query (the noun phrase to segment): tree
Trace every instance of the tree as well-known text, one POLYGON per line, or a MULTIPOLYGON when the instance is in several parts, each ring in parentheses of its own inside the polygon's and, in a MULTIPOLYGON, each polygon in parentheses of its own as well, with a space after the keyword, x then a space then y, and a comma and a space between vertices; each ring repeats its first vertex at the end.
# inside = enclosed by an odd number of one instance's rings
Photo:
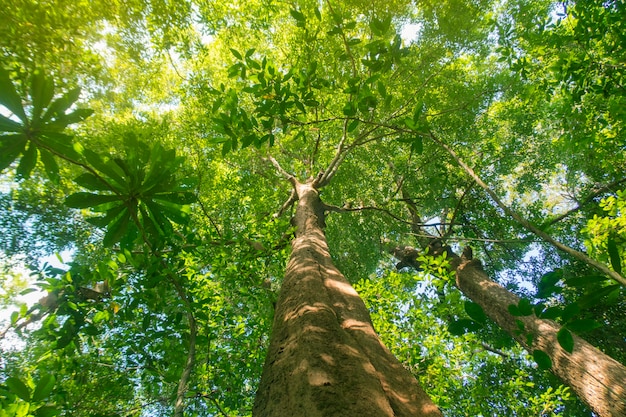
MULTIPOLYGON (((124 11, 55 2, 55 13, 38 14, 23 6, 6 11, 12 22, 0 46, 6 60, 2 71, 0 161, 9 190, 3 197, 6 219, 15 209, 27 222, 9 227, 4 252, 12 262, 31 248, 71 247, 73 256, 66 269, 37 266, 35 255, 29 260, 47 294, 36 306, 14 313, 11 325, 21 333, 37 320, 42 327, 24 334, 29 343, 22 352, 7 352, 2 404, 13 412, 53 413, 71 409, 75 414, 222 414, 295 415, 299 406, 319 415, 380 407, 378 414, 436 415, 442 412, 488 414, 494 408, 586 415, 561 386, 547 388, 549 381, 494 325, 470 326, 478 334, 449 334, 467 310, 446 273, 446 260, 423 256, 427 272, 409 277, 401 287, 418 298, 403 298, 399 291, 367 290, 397 284, 383 242, 416 245, 435 235, 445 243, 473 241, 487 271, 504 283, 510 274, 531 276, 538 293, 515 287, 537 311, 550 311, 564 326, 586 319, 596 344, 612 352, 621 351, 609 334, 622 323, 623 287, 596 272, 581 276, 580 261, 530 237, 528 225, 601 265, 605 274, 620 276, 625 257, 618 189, 623 183, 621 66, 608 58, 620 52, 620 7, 612 3, 573 5, 552 23, 550 3, 470 3, 453 1, 417 5, 393 1, 379 7, 353 2, 298 2, 288 7, 281 3, 248 1, 219 6, 203 1, 175 4, 137 1, 124 11), (502 368, 518 375, 514 383, 491 385, 487 404, 475 404, 462 387, 507 377, 502 368), (459 359, 447 351, 458 341, 481 348, 459 352, 471 366, 445 371, 459 359), (80 16, 68 28, 34 24, 56 16, 80 16), (70 29, 78 41, 67 55, 58 54, 70 29), (461 382, 454 396, 445 391, 447 371, 461 382), (588 36, 601 26, 614 35, 606 41, 588 36), (577 207, 555 197, 560 189, 574 194, 577 207), (519 264, 524 255, 541 257, 530 270, 519 264), (503 204, 524 222, 502 218, 503 204), (487 196, 468 172, 474 172, 492 193, 487 196), (371 296, 363 305, 349 283, 371 296), (411 41, 399 35, 403 27, 418 31, 411 41), (589 77, 574 68, 588 62, 594 70, 589 77), (33 26, 27 46, 19 41, 25 27, 33 26), (325 273, 303 274, 310 265, 318 265, 325 273), (423 390, 393 356, 419 377, 423 390), (44 209, 36 204, 41 195, 52 196, 44 209), (599 153, 588 159, 577 154, 580 149, 599 153), (102 388, 96 381, 106 378, 117 383, 102 388), (356 380, 368 394, 349 389, 356 380), (104 56, 98 66, 83 57, 104 56), (68 230, 62 237, 53 232, 61 225, 68 230), (432 281, 432 288, 416 282, 417 278, 432 281), (395 311, 374 311, 375 303, 395 311), (429 308, 412 312, 418 301, 429 308), (599 95, 610 97, 606 108, 599 95), (550 200, 567 206, 561 211, 550 200)), ((568 350, 570 339, 562 335, 556 348, 568 350)))
MULTIPOLYGON (((626 376, 626 367, 577 336, 570 333, 570 329, 583 329, 591 324, 584 320, 575 321, 569 324, 569 328, 560 326, 550 320, 542 319, 543 315, 549 316, 550 312, 539 306, 534 306, 526 299, 521 299, 487 277, 480 262, 467 256, 459 257, 447 247, 442 249, 451 260, 450 266, 455 272, 455 284, 474 304, 467 304, 465 308, 471 318, 456 322, 454 326, 471 328, 485 322, 487 315, 532 354, 541 367, 551 368, 553 373, 566 383, 599 415, 623 415, 625 411, 624 395, 623 388, 619 382, 626 376)), ((403 264, 419 268, 419 252, 412 248, 395 247, 392 252, 403 264)))
POLYGON ((331 176, 323 174, 302 184, 289 175, 299 202, 293 220, 296 228, 293 249, 278 300, 268 355, 255 402, 254 414, 261 416, 292 415, 296 413, 308 415, 329 415, 348 414, 352 415, 437 416, 442 415, 413 377, 381 342, 372 326, 368 311, 356 292, 332 263, 323 232, 325 220, 324 206, 319 197, 319 189, 331 176))

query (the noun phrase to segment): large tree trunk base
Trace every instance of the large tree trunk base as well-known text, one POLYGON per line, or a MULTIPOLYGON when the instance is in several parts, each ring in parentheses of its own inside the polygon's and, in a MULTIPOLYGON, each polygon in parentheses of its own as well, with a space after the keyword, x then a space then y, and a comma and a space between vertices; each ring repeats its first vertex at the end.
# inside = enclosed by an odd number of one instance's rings
POLYGON ((381 342, 373 328, 367 308, 351 285, 332 263, 319 217, 320 210, 314 206, 319 199, 315 190, 311 189, 309 194, 299 194, 300 202, 296 216, 297 237, 293 242, 293 249, 277 304, 269 350, 253 412, 254 417, 421 417, 441 417, 441 413, 415 379, 381 342))

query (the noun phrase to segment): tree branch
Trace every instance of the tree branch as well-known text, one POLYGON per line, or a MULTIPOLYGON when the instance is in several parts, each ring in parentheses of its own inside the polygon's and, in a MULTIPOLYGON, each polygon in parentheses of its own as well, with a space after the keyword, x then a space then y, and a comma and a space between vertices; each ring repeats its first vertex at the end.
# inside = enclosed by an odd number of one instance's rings
POLYGON ((578 206, 573 208, 558 216, 542 224, 540 227, 542 229, 549 227, 555 224, 574 213, 578 211, 591 202, 602 193, 613 191, 614 187, 626 182, 626 177, 608 184, 594 189, 585 199, 580 202, 578 202, 578 206))
POLYGON ((293 188, 290 196, 281 207, 279 211, 273 215, 274 219, 279 217, 290 207, 297 201, 297 194, 295 190, 293 188))
POLYGON ((331 161, 326 169, 322 173, 316 185, 320 188, 328 184, 337 171, 338 167, 343 159, 346 149, 344 149, 344 144, 347 139, 347 129, 348 119, 346 118, 343 124, 343 132, 342 137, 337 147, 335 155, 331 161))
POLYGON ((295 179, 294 175, 291 174, 284 170, 280 164, 275 158, 270 155, 266 158, 263 159, 270 161, 281 175, 287 179, 291 182, 295 179))
POLYGON ((470 182, 466 188, 464 189, 463 193, 459 199, 458 198, 457 204, 455 207, 450 221, 451 225, 448 229, 443 235, 443 239, 444 238, 448 236, 453 233, 452 227, 456 223, 456 219, 460 210, 463 201, 468 192, 470 191, 473 185, 474 184, 470 182))
POLYGON ((576 250, 556 240, 542 230, 532 224, 518 213, 505 204, 489 186, 456 154, 456 152, 443 142, 436 138, 434 134, 430 131, 430 136, 433 141, 448 152, 457 163, 492 199, 503 211, 523 227, 543 240, 573 257, 591 266, 607 275, 620 284, 626 286, 626 278, 617 272, 612 270, 605 265, 593 259, 584 253, 576 250))
POLYGON ((506 359, 509 359, 509 355, 498 349, 494 348, 490 346, 484 342, 481 342, 481 345, 483 349, 496 354, 506 359))

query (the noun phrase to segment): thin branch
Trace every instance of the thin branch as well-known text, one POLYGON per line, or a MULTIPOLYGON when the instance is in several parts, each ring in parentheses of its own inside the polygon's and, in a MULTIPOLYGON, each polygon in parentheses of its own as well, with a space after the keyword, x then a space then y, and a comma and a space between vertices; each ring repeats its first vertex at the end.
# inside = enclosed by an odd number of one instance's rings
POLYGON ((175 287, 178 294, 184 302, 188 310, 187 316, 188 318, 190 331, 189 342, 189 349, 185 365, 179 381, 179 384, 177 390, 177 396, 175 404, 175 417, 182 417, 185 406, 185 395, 190 377, 195 363, 196 338, 197 336, 197 325, 191 309, 191 304, 184 289, 178 281, 179 280, 171 279, 175 287))
POLYGON ((383 134, 369 138, 367 137, 380 126, 376 125, 371 129, 361 133, 352 144, 345 146, 348 134, 347 129, 348 123, 351 119, 345 118, 343 126, 343 134, 340 143, 338 144, 336 153, 326 170, 322 172, 318 185, 320 187, 327 185, 338 170, 339 167, 346 156, 351 150, 359 146, 388 137, 388 134, 383 134))
POLYGON ((490 346, 484 342, 481 342, 481 344, 482 348, 490 352, 497 354, 506 359, 509 359, 509 355, 498 349, 494 348, 490 346))
POLYGON ((457 216, 460 211, 461 206, 464 199, 467 194, 471 189, 473 185, 473 183, 469 183, 458 200, 453 212, 450 222, 452 224, 451 228, 450 226, 447 231, 445 231, 442 237, 444 238, 449 235, 453 232, 452 227, 455 224, 457 216))
POLYGON ((274 157, 270 156, 269 156, 265 159, 270 161, 281 175, 287 179, 292 182, 295 180, 295 176, 289 173, 285 170, 282 167, 279 163, 274 157))
POLYGON ((210 222, 215 229, 218 234, 218 235, 221 239, 223 236, 216 223, 213 219, 209 214, 208 211, 205 206, 199 198, 196 200, 200 207, 204 215, 210 222))
POLYGON ((541 228, 543 229, 551 226, 555 224, 574 213, 582 209, 586 205, 593 201, 597 197, 603 193, 612 191, 617 186, 625 182, 626 182, 626 177, 611 183, 598 188, 595 188, 585 199, 580 202, 578 202, 578 206, 573 208, 558 216, 542 224, 541 228))
POLYGON ((170 61, 170 63, 175 72, 180 79, 184 81, 185 79, 179 72, 176 66, 170 53, 169 49, 167 49, 166 52, 170 61))
POLYGON ((209 394, 197 393, 195 397, 209 399, 216 407, 220 413, 221 414, 225 417, 229 417, 229 416, 214 397, 213 396, 209 394))
MULTIPOLYGON (((446 236, 446 241, 471 241, 492 243, 503 244, 540 243, 544 240, 528 239, 497 239, 475 238, 460 237, 450 236, 446 236)), ((417 237, 428 238, 435 238, 437 237, 429 234, 409 233, 412 235, 417 237)))
POLYGON ((295 190, 293 188, 290 196, 281 207, 279 211, 272 216, 275 218, 282 216, 287 209, 289 209, 297 200, 297 194, 295 190))
POLYGON ((195 365, 195 358, 197 331, 197 326, 195 318, 193 314, 193 307, 185 289, 169 269, 165 261, 149 240, 145 231, 135 212, 131 212, 131 217, 134 223, 140 232, 142 239, 152 254, 155 258, 160 258, 161 264, 168 280, 172 283, 177 294, 183 302, 187 311, 187 317, 189 324, 190 335, 189 336, 189 349, 185 365, 181 375, 177 389, 174 412, 174 417, 183 417, 185 406, 185 395, 191 374, 195 365))
MULTIPOLYGON (((388 210, 380 207, 372 206, 346 207, 340 207, 328 204, 324 204, 324 209, 331 212, 345 213, 350 212, 356 212, 368 210, 381 212, 387 215, 397 221, 406 224, 414 225, 414 222, 405 220, 398 216, 392 213, 388 210)), ((423 227, 438 226, 444 226, 451 225, 448 223, 423 223, 417 225, 423 227)))
MULTIPOLYGON (((340 31, 344 45, 352 66, 352 76, 356 78, 357 72, 357 70, 355 60, 349 45, 342 27, 340 25, 339 27, 340 31)), ((335 12, 330 2, 331 1, 326 1, 330 11, 334 16, 335 12)))
MULTIPOLYGON (((311 156, 309 162, 309 171, 311 175, 312 175, 314 167, 318 152, 319 152, 319 147, 321 140, 321 130, 318 126, 317 131, 317 137, 316 139, 314 148, 311 154, 311 156)), ((315 115, 316 123, 319 123, 319 115, 318 108, 315 108, 315 115)))
POLYGON ((576 250, 558 241, 537 227, 532 224, 518 213, 504 203, 490 187, 459 157, 453 149, 435 137, 431 131, 430 136, 433 141, 448 152, 457 163, 492 199, 502 210, 524 228, 560 250, 606 274, 620 284, 626 286, 626 278, 617 272, 612 270, 605 265, 593 259, 584 253, 576 250))
POLYGON ((344 158, 344 154, 346 150, 344 147, 345 142, 347 139, 347 127, 349 118, 344 120, 342 137, 337 147, 335 155, 329 164, 327 168, 323 172, 319 178, 317 185, 320 188, 327 185, 337 171, 338 167, 344 158))
POLYGON ((118 409, 116 415, 135 415, 139 411, 146 407, 156 404, 166 404, 171 400, 165 397, 161 397, 154 400, 145 402, 138 405, 134 407, 126 409, 118 409))
POLYGON ((98 180, 112 192, 117 196, 121 196, 121 192, 114 187, 94 169, 90 166, 84 163, 75 160, 69 157, 64 154, 59 152, 40 141, 34 137, 30 137, 29 140, 34 143, 39 147, 43 148, 59 158, 84 169, 88 172, 95 176, 98 180))

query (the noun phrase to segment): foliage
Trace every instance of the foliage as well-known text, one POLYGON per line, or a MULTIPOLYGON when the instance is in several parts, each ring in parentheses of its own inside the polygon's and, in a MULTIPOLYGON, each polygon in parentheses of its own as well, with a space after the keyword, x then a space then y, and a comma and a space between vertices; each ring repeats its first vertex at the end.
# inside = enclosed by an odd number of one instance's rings
MULTIPOLYGON (((366 301, 380 336, 448 415, 591 415, 572 394, 542 369, 550 366, 542 351, 524 353, 482 310, 455 290, 448 259, 419 254, 419 274, 394 271, 386 249, 390 245, 426 246, 433 236, 458 252, 469 244, 487 272, 523 298, 508 310, 518 316, 533 314, 560 322, 559 343, 570 352, 575 332, 624 363, 624 288, 531 236, 501 211, 433 138, 454 149, 511 208, 559 240, 622 273, 625 261, 624 184, 624 2, 460 1, 323 2, 300 0, 287 4, 273 1, 91 2, 17 0, 0 14, 9 23, 0 28, 0 171, 0 247, 5 265, 26 262, 45 297, 15 313, 7 324, 26 345, 22 350, 1 349, 0 400, 5 415, 172 415, 180 384, 185 387, 182 399, 189 415, 249 415, 265 354, 275 302, 290 250, 292 205, 282 206, 292 189, 271 162, 304 181, 333 166, 320 195, 329 208, 326 232, 334 261, 366 301), (72 260, 60 266, 39 265, 41 257, 69 249, 72 260), (189 379, 183 378, 191 352, 195 352, 189 379)), ((5 306, 15 290, 1 294, 5 306)))
POLYGON ((616 196, 609 196, 599 202, 599 206, 606 212, 604 217, 595 216, 589 220, 585 230, 589 237, 587 245, 596 256, 611 265, 614 270, 621 272, 624 265, 626 265, 626 216, 624 212, 626 211, 626 191, 618 191, 616 196))
POLYGON ((57 179, 59 168, 53 156, 60 156, 66 158, 72 158, 76 156, 76 152, 72 146, 71 137, 61 132, 69 125, 79 122, 90 116, 93 112, 87 109, 78 109, 66 113, 76 101, 80 93, 80 89, 74 89, 54 100, 54 82, 41 71, 36 71, 32 77, 30 85, 28 114, 7 72, 0 68, 0 87, 2 91, 0 102, 19 122, 0 114, 0 132, 4 132, 0 137, 0 150, 2 154, 0 161, 0 170, 5 170, 21 153, 22 157, 15 173, 20 177, 28 178, 35 167, 39 157, 43 163, 47 173, 51 179, 57 179))

